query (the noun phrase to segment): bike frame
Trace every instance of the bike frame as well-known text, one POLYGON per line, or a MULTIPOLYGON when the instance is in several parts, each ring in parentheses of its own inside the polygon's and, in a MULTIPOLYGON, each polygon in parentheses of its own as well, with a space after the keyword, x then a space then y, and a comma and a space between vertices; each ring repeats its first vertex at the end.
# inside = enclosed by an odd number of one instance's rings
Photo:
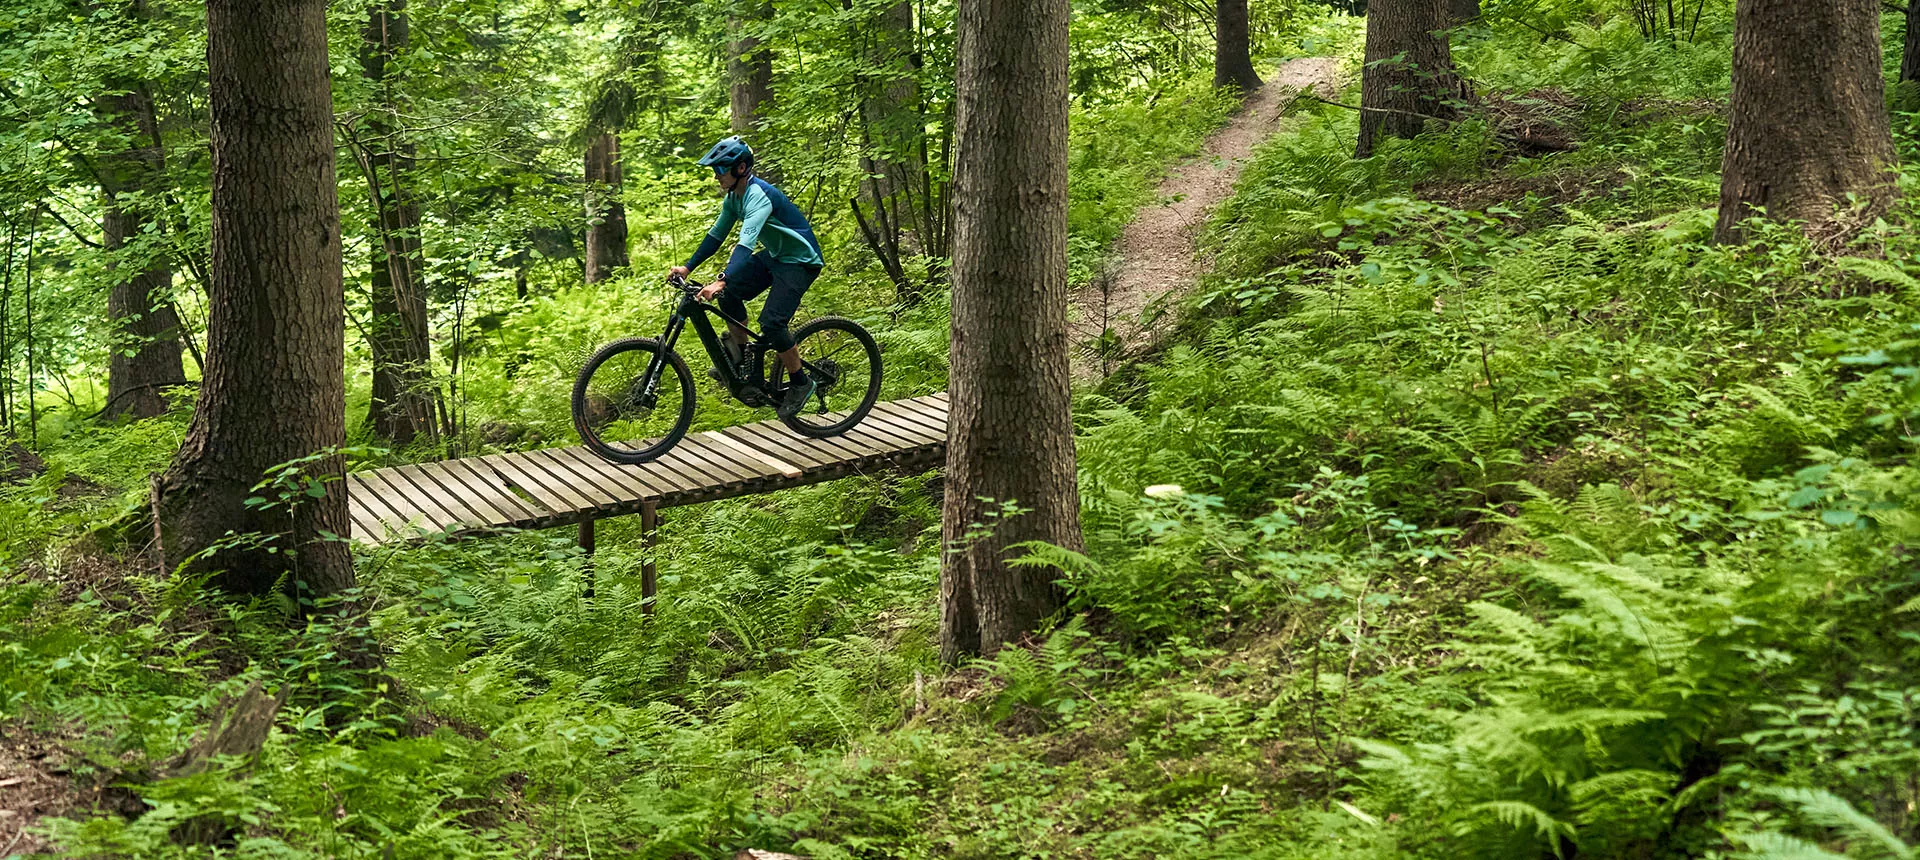
POLYGON ((752 337, 749 348, 764 346, 761 336, 743 321, 731 317, 716 306, 698 301, 695 296, 702 285, 689 281, 687 286, 676 286, 682 295, 659 340, 664 348, 655 354, 646 370, 644 396, 650 404, 657 395, 657 384, 665 370, 666 354, 674 349, 678 339, 690 321, 715 367, 725 380, 729 392, 737 399, 755 406, 742 394, 749 390, 761 397, 771 397, 760 380, 743 378, 726 356, 719 334, 708 315, 713 315, 746 329, 752 337))

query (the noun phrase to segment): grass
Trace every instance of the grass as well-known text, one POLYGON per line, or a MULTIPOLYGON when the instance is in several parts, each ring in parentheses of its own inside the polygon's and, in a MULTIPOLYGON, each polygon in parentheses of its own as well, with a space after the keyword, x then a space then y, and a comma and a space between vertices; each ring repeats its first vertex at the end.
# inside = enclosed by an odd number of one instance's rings
MULTIPOLYGON (((55 477, 7 490, 2 551, 15 567, 0 591, 0 717, 68 749, 76 785, 125 784, 154 810, 137 819, 78 811, 49 825, 72 855, 178 856, 166 829, 197 814, 238 823, 234 855, 485 857, 533 854, 719 858, 750 846, 823 857, 1220 857, 1315 858, 1604 856, 1887 856, 1913 840, 1914 501, 1915 249, 1902 211, 1840 257, 1776 228, 1750 249, 1710 245, 1717 125, 1708 49, 1650 49, 1617 25, 1573 29, 1587 49, 1482 34, 1460 52, 1482 78, 1520 92, 1552 85, 1572 95, 1577 152, 1517 158, 1475 121, 1351 162, 1352 116, 1326 108, 1262 150, 1207 236, 1222 263, 1192 300, 1175 343, 1078 400, 1086 555, 1042 551, 1072 591, 1072 612, 1032 645, 947 672, 934 655, 939 483, 928 476, 832 484, 672 513, 665 523, 661 613, 639 614, 637 524, 604 523, 590 603, 570 536, 541 534, 369 554, 360 563, 397 691, 327 660, 339 630, 284 631, 270 609, 208 602, 195 583, 100 561, 117 536, 76 532, 142 499, 136 478, 161 461, 176 424, 92 430, 48 459, 125 493, 55 500, 55 477), (219 696, 257 679, 291 688, 290 706, 261 760, 189 779, 150 781, 219 696)), ((596 319, 584 308, 648 295, 638 279, 535 303, 504 327, 547 363, 634 321, 596 319)), ((892 325, 906 392, 940 385, 944 318, 936 303, 892 325)), ((565 374, 532 370, 473 398, 515 421, 558 421, 541 391, 565 374)), ((857 272, 823 286, 821 308, 873 308, 882 287, 857 272)), ((1116 128, 1183 126, 1186 147, 1207 127, 1208 107, 1177 121, 1148 112, 1109 115, 1116 128)), ((1144 146, 1121 174, 1075 173, 1143 184, 1180 145, 1144 146)), ((1077 231, 1114 230, 1126 206, 1080 197, 1077 231)))

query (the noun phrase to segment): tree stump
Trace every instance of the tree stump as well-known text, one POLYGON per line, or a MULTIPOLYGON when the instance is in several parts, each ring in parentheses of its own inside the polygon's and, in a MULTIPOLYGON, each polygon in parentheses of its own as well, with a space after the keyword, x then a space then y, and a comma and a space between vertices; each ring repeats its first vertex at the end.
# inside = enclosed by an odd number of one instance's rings
MULTIPOLYGON (((162 774, 169 779, 202 773, 220 757, 254 759, 263 747, 289 688, 282 687, 280 694, 271 697, 264 693, 261 682, 257 680, 239 695, 223 698, 214 708, 212 720, 206 729, 162 774)), ((216 816, 203 816, 182 823, 173 829, 172 838, 180 844, 212 845, 218 842, 232 830, 230 822, 216 816)))

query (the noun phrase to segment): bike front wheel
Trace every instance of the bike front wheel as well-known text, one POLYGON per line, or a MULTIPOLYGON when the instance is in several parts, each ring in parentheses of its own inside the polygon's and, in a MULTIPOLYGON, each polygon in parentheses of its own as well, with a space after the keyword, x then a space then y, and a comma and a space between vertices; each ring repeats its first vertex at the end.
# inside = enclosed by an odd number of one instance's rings
POLYGON ((781 419, 789 428, 804 436, 819 438, 841 434, 858 424, 871 410, 879 395, 882 379, 882 366, 879 348, 870 333, 851 319, 830 316, 813 319, 800 327, 793 333, 804 371, 815 383, 815 395, 794 417, 781 419))
POLYGON ((671 449, 685 434, 692 421, 695 399, 692 376, 682 357, 652 338, 630 338, 608 344, 596 352, 578 372, 572 398, 572 416, 582 443, 597 455, 613 463, 632 465, 652 461, 671 449), (649 381, 648 372, 658 355, 662 358, 656 377, 649 381))

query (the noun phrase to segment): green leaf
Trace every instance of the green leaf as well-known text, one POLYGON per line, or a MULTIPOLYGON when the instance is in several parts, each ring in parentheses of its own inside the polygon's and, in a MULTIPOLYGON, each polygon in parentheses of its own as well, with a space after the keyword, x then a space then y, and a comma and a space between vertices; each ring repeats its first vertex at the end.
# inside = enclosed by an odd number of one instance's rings
POLYGON ((1824 488, 1817 486, 1808 486, 1802 488, 1791 495, 1787 502, 1790 507, 1796 509, 1804 509, 1818 502, 1824 497, 1826 492, 1824 488))

